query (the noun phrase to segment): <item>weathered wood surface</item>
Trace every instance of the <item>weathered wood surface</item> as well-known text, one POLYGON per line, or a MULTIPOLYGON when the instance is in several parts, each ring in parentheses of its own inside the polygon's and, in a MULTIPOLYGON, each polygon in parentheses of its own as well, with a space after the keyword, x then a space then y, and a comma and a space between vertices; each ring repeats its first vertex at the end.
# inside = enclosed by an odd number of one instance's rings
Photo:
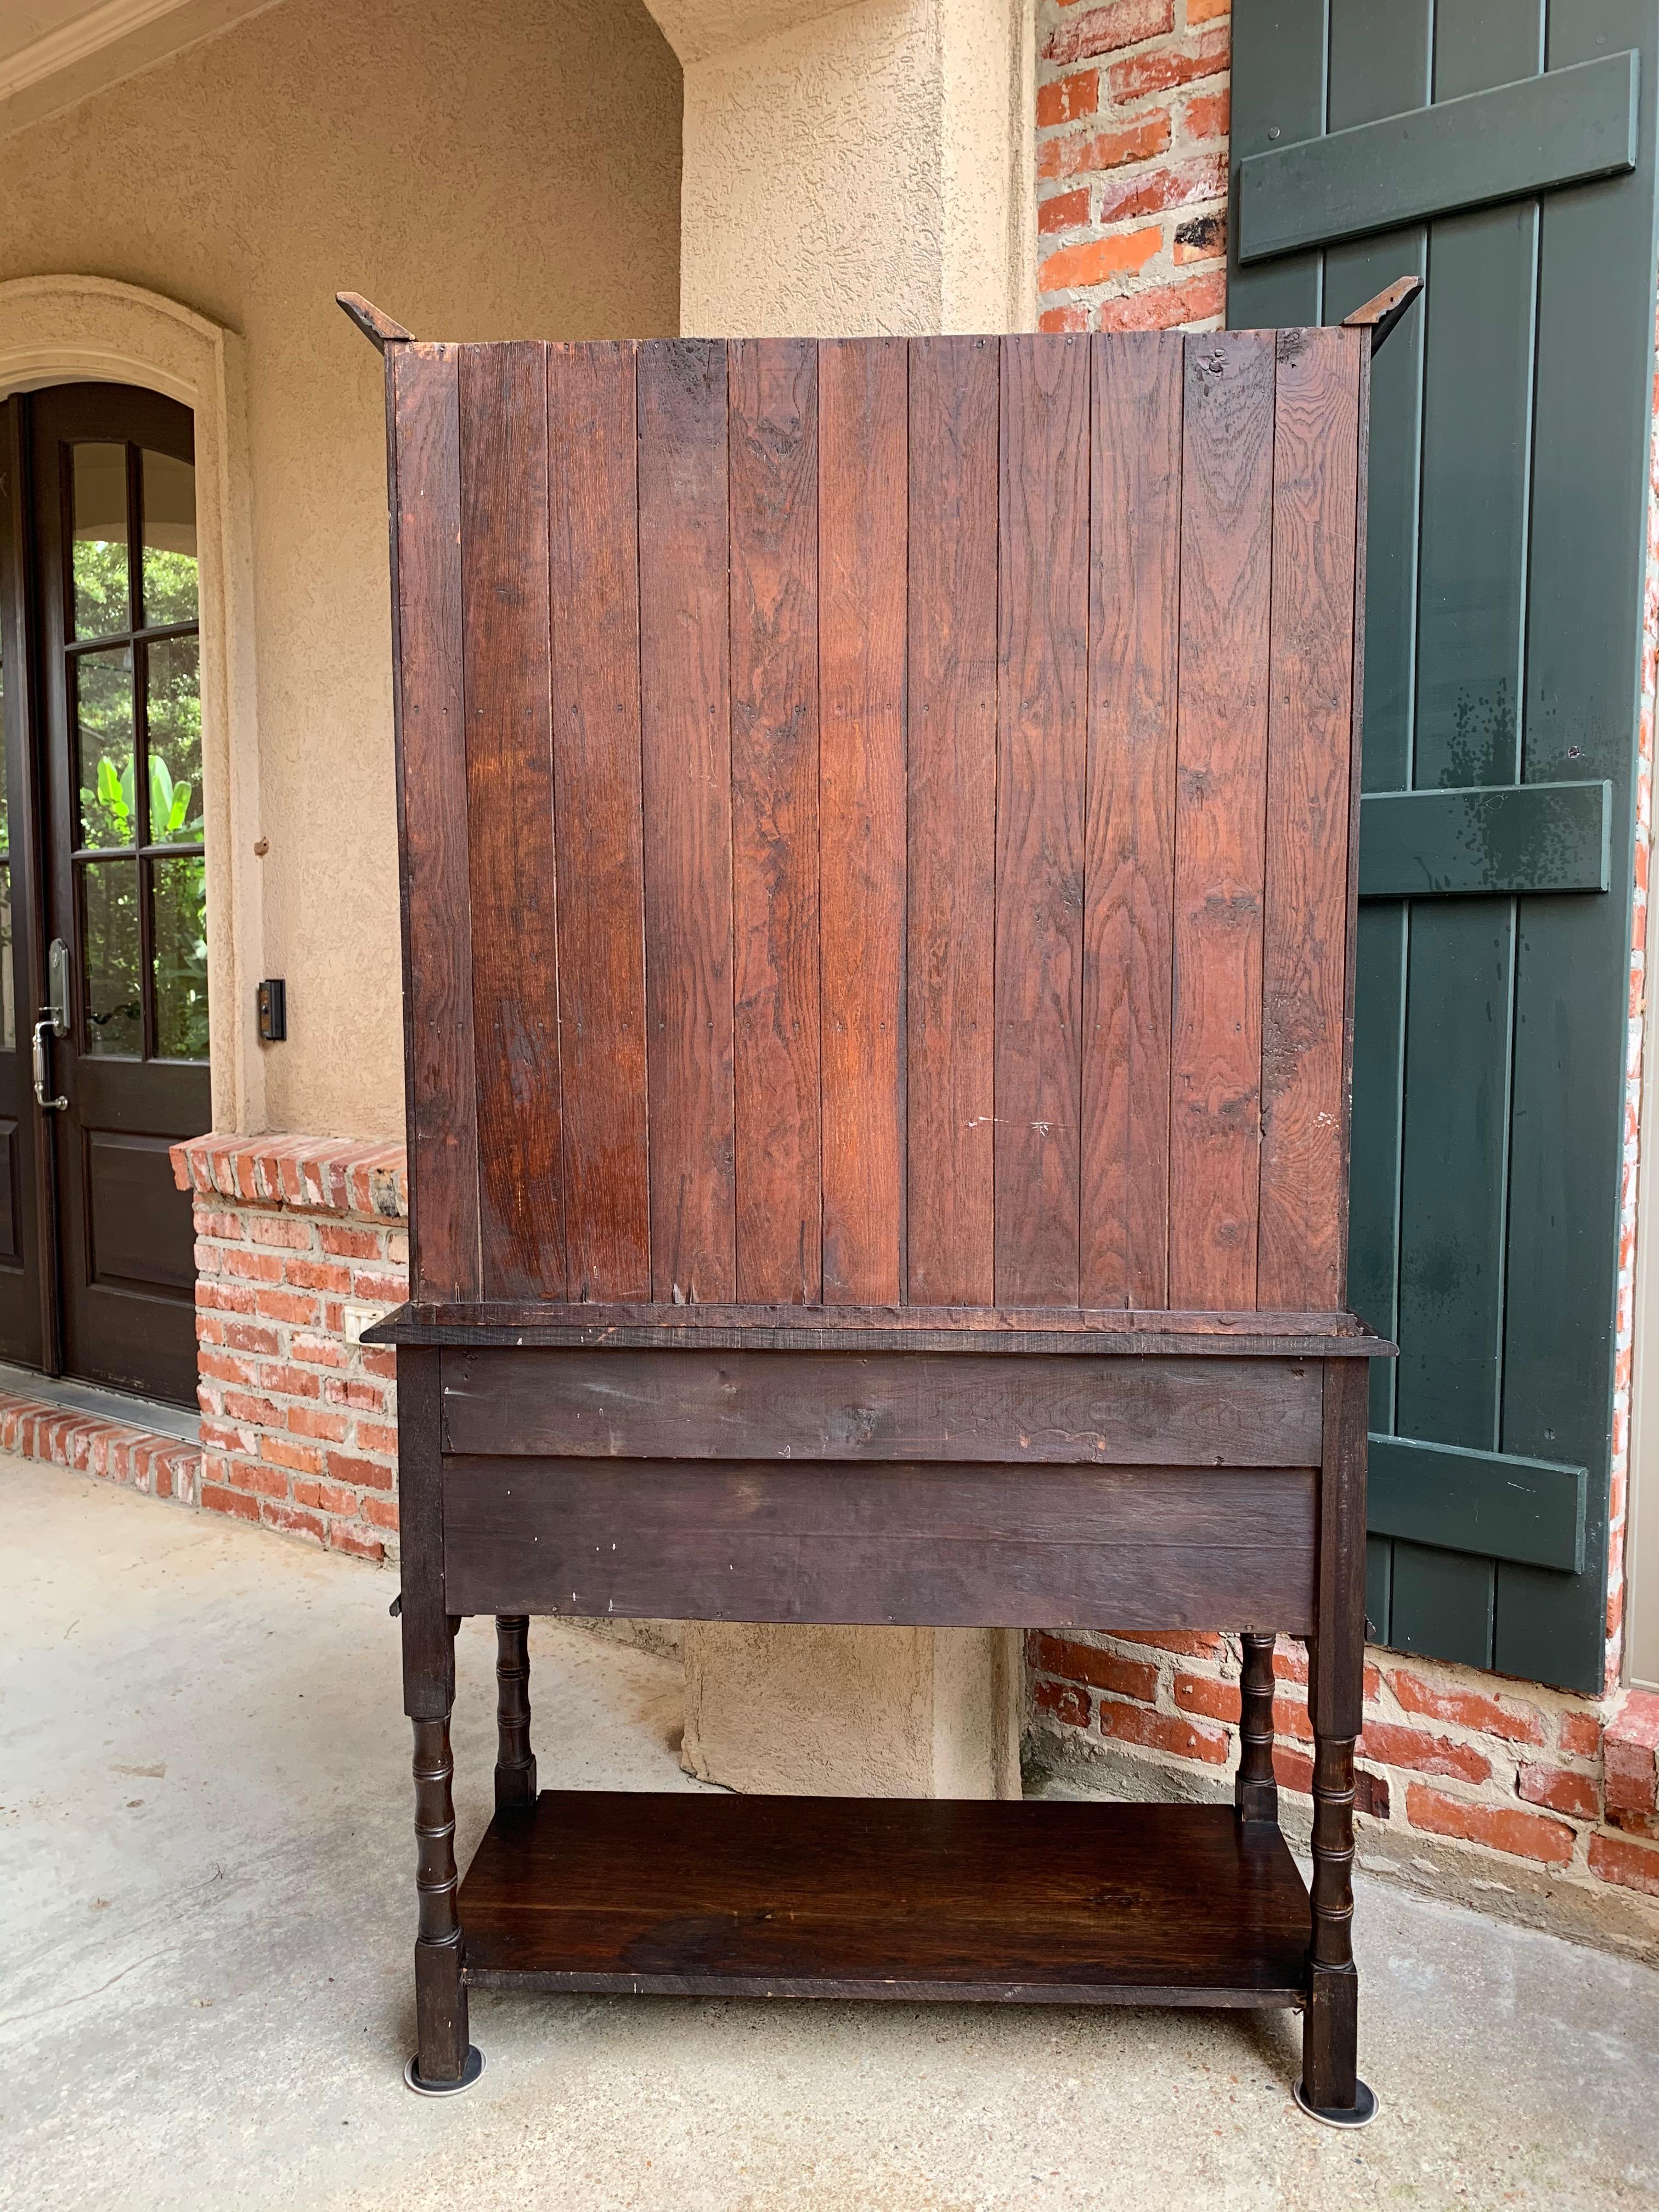
POLYGON ((389 357, 387 397, 403 924, 407 1115, 412 1206, 411 1287, 417 1296, 440 1299, 483 1296, 488 1288, 482 1273, 467 808, 458 802, 468 782, 463 697, 459 348, 397 345, 389 357))
POLYGON ((445 1450, 668 1459, 825 1459, 1110 1464, 1311 1466, 1321 1459, 1322 1370, 1317 1364, 1175 1358, 1144 1362, 1064 1358, 1055 1362, 912 1350, 872 1354, 600 1349, 588 1352, 487 1350, 442 1358, 445 1450))
POLYGON ((1328 1311, 1343 1302, 1352 707, 1363 331, 1285 333, 390 348, 417 1294, 424 1304, 615 1303, 1328 1311))
POLYGON ((1347 1312, 1285 1315, 1255 1311, 1236 1315, 1146 1310, 1003 1310, 995 1308, 703 1307, 469 1304, 399 1308, 362 1334, 370 1344, 491 1348, 601 1346, 819 1351, 946 1351, 966 1355, 992 1344, 999 1352, 1023 1355, 1223 1356, 1302 1359, 1392 1357, 1395 1348, 1347 1312))
POLYGON ((1186 1468, 886 1462, 685 1461, 453 1456, 445 1460, 445 1569, 449 1602, 459 1611, 824 1623, 1198 1630, 1243 1613, 1303 1636, 1313 1625, 1316 1476, 1313 1468, 1186 1468))

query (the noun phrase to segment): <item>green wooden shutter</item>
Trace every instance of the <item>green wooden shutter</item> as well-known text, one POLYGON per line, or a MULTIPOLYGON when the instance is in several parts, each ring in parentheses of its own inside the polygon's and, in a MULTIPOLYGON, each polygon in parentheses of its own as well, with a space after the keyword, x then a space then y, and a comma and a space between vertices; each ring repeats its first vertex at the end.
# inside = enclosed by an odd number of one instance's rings
POLYGON ((1424 274, 1426 298, 1376 359, 1372 408, 1351 1267, 1352 1304, 1402 1352, 1374 1369, 1369 1616, 1381 1642, 1589 1691, 1601 1686, 1650 402, 1654 353, 1656 9, 1639 0, 1234 0, 1230 319, 1239 326, 1334 322, 1402 273, 1424 274))

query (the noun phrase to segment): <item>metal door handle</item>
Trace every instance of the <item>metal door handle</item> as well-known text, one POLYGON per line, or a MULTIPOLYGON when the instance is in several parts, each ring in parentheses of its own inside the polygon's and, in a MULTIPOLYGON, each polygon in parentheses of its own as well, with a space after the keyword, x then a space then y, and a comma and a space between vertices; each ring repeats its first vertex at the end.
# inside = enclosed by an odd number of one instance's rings
POLYGON ((46 1095, 48 1079, 47 1055, 46 1036, 55 1030, 52 1013, 47 1012, 35 1024, 33 1034, 33 1091, 36 1103, 43 1110, 61 1110, 68 1108, 70 1102, 62 1095, 50 1098, 46 1095))

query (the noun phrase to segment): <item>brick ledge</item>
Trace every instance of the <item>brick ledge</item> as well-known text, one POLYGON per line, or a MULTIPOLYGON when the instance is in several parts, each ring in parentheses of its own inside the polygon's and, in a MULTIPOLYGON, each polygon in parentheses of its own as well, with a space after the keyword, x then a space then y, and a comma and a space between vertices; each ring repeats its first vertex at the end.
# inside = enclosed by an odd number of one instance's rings
POLYGON ((125 1485, 141 1492, 194 1506, 200 1502, 202 1449, 179 1438, 21 1395, 0 1392, 0 1449, 125 1485))
POLYGON ((383 1222, 407 1220, 409 1212, 405 1147, 402 1143, 275 1133, 250 1136, 214 1132, 171 1147, 175 1181, 180 1189, 250 1204, 350 1216, 383 1222))

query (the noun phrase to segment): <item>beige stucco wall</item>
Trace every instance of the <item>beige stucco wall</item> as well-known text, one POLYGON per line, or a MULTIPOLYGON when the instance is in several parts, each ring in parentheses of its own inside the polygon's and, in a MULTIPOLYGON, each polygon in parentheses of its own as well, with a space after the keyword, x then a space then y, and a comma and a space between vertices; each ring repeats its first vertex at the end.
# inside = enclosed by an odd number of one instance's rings
POLYGON ((98 275, 165 295, 243 335, 252 500, 252 599, 260 775, 258 947, 241 947, 240 973, 287 976, 290 1041, 263 1055, 268 1126, 332 1134, 402 1133, 402 1079, 381 363, 332 304, 336 289, 359 289, 424 337, 664 335, 678 328, 681 81, 675 57, 637 0, 286 0, 222 36, 0 141, 0 279, 65 272, 98 275))
POLYGON ((864 335, 1021 329, 1033 321, 1029 0, 863 0, 827 9, 816 0, 650 0, 685 63, 683 327, 699 333, 864 335))

